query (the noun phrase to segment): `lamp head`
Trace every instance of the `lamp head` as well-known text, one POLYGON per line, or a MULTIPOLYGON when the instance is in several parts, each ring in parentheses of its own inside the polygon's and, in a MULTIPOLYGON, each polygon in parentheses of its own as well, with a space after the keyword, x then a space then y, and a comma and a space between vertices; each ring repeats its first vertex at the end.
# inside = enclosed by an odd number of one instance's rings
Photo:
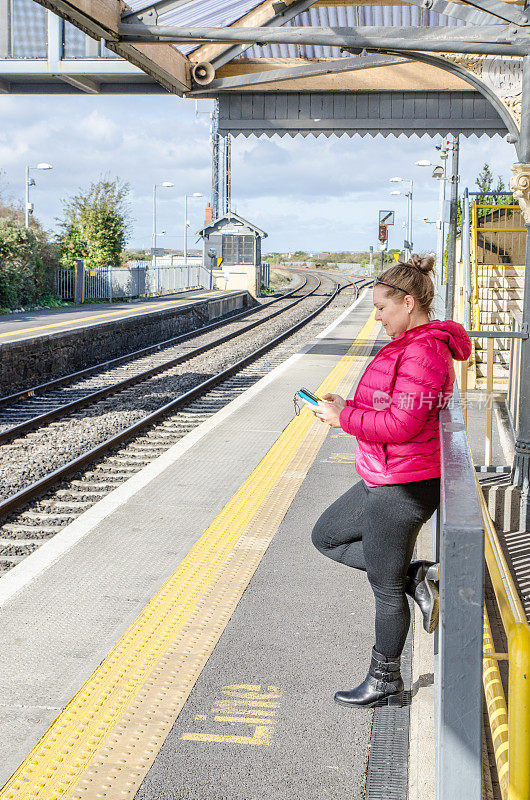
POLYGON ((203 197, 203 194, 198 192, 196 192, 191 195, 194 197, 203 197))
POLYGON ((428 160, 420 160, 415 162, 415 165, 420 166, 432 166, 432 163, 428 160))
POLYGON ((403 193, 398 190, 394 190, 389 193, 392 195, 400 195, 403 193))
POLYGON ((402 182, 404 180, 400 177, 396 176, 389 179, 389 182, 398 183, 398 182, 402 182))
POLYGON ((433 171, 432 176, 432 177, 437 179, 439 180, 443 178, 444 172, 443 167, 440 166, 436 166, 433 171))
POLYGON ((44 162, 38 163, 36 168, 40 170, 49 170, 53 168, 51 164, 44 162))
POLYGON ((173 183, 168 181, 163 181, 165 182, 162 182, 161 186, 165 188, 169 188, 174 187, 174 185, 173 183))

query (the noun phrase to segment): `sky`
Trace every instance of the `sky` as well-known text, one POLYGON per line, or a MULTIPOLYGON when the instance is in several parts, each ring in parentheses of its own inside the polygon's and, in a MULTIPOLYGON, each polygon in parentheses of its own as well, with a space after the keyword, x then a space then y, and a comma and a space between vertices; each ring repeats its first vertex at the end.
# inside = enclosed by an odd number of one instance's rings
MULTIPOLYGON (((130 184, 130 247, 147 248, 151 247, 153 183, 174 182, 174 188, 157 189, 157 232, 166 231, 157 246, 178 249, 183 247, 184 195, 199 192, 205 197, 188 200, 189 247, 195 246, 195 233, 203 225, 205 204, 210 198, 211 160, 209 101, 202 101, 197 115, 194 101, 171 96, 54 96, 0 95, 0 197, 23 201, 25 166, 45 162, 53 164, 53 170, 32 173, 37 185, 31 189, 35 213, 46 229, 56 232, 64 201, 103 176, 117 177, 130 184)), ((432 178, 432 168, 415 166, 415 161, 426 159, 438 164, 435 146, 440 139, 412 137, 378 137, 235 137, 232 144, 232 209, 267 232, 263 251, 329 251, 377 249, 378 209, 395 210, 397 224, 390 230, 389 247, 402 247, 407 199, 389 194, 400 185, 388 183, 392 176, 414 179, 413 228, 414 250, 425 253, 436 249, 436 228, 422 220, 437 217, 439 182, 432 178)), ((460 185, 474 189, 475 179, 485 162, 508 184, 511 164, 516 160, 514 147, 498 136, 476 138, 461 138, 460 185)))

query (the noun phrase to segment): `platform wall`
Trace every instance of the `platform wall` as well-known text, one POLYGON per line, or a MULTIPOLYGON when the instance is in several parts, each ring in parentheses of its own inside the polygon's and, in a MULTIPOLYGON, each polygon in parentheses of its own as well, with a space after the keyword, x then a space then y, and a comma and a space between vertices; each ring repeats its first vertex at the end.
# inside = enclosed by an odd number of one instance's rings
POLYGON ((238 292, 226 297, 220 297, 196 303, 188 307, 167 309, 69 331, 45 335, 23 340, 5 343, 0 346, 0 396, 52 379, 151 345, 190 331, 231 312, 251 306, 256 302, 247 292, 238 292))

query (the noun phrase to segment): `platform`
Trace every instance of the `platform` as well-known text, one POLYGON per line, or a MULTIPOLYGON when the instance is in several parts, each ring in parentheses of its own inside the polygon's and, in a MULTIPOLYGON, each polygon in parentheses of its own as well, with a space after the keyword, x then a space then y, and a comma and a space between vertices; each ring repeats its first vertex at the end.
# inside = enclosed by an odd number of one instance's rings
POLYGON ((380 326, 370 317, 371 299, 366 293, 323 334, 203 424, 0 579, 0 618, 4 633, 1 668, 3 714, 0 723, 2 800, 69 798, 123 798, 189 800, 270 800, 363 797, 373 712, 347 710, 332 703, 334 690, 355 685, 365 675, 373 640, 373 597, 366 577, 325 559, 310 545, 311 528, 322 510, 357 479, 353 466, 354 439, 317 422, 307 410, 294 419, 292 398, 299 385, 348 394, 380 342, 380 326))
POLYGON ((225 292, 200 289, 162 297, 157 297, 127 302, 119 301, 111 303, 107 302, 90 303, 56 309, 39 309, 2 315, 0 319, 0 343, 24 340, 40 336, 78 329, 153 313, 183 307, 193 302, 227 294, 225 292))

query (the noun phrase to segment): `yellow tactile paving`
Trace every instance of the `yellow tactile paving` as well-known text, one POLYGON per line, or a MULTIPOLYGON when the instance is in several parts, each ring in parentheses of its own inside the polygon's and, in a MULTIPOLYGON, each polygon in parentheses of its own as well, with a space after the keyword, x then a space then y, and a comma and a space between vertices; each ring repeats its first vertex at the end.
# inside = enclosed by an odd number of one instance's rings
MULTIPOLYGON (((287 426, 274 445, 196 543, 190 552, 43 736, 0 793, 0 800, 79 800, 133 798, 267 548, 329 430, 306 409, 287 426)), ((364 364, 379 325, 372 314, 347 354, 342 358, 318 388, 319 395, 331 391, 347 394, 364 364)))
POLYGON ((133 317, 141 314, 141 312, 147 312, 162 307, 169 309, 178 307, 183 304, 187 304, 195 300, 203 298, 211 295, 211 293, 202 293, 190 297, 175 301, 167 302, 151 303, 147 305, 119 311, 118 310, 101 314, 77 318, 24 329, 17 330, 1 333, 0 337, 15 336, 37 331, 68 326, 68 325, 76 327, 81 323, 86 322, 90 322, 108 317, 116 317, 126 315, 133 317))

